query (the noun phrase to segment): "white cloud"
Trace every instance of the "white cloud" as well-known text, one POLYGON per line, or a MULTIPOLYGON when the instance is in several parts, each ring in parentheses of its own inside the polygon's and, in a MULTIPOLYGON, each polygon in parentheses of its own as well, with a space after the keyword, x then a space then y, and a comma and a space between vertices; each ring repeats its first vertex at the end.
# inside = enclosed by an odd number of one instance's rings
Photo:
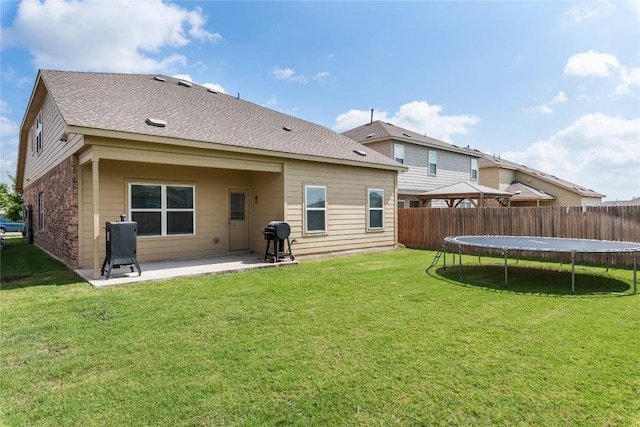
POLYGON ((177 79, 189 82, 194 82, 190 74, 175 74, 171 76, 177 79))
POLYGON ((8 104, 5 100, 0 99, 0 114, 4 114, 12 112, 11 111, 11 109, 8 104))
POLYGON ((323 71, 324 72, 319 72, 314 75, 313 78, 315 80, 321 80, 327 78, 330 74, 329 72, 323 71))
POLYGON ((563 91, 561 91, 557 93, 551 101, 551 104, 554 104, 567 102, 568 99, 566 95, 563 91))
POLYGON ((613 75, 612 73, 621 67, 615 55, 601 53, 591 50, 587 52, 576 54, 570 57, 564 69, 564 73, 568 75, 583 77, 609 77, 613 75))
POLYGON ((293 75, 294 77, 295 71, 290 68, 282 69, 276 66, 272 72, 272 75, 277 79, 282 80, 286 80, 291 79, 293 75))
MULTIPOLYGON (((19 126, 18 124, 3 116, 0 116, 0 136, 4 137, 12 135, 17 135, 19 131, 19 126)), ((3 103, 2 108, 9 108, 5 104, 7 103, 3 103)))
POLYGON ((275 95, 268 99, 265 105, 266 107, 270 108, 274 108, 277 104, 277 99, 275 96, 275 95))
MULTIPOLYGON (((441 114, 442 106, 436 105, 430 105, 424 101, 414 101, 401 106, 399 110, 390 117, 386 111, 374 111, 374 120, 382 120, 413 131, 426 134, 431 137, 449 142, 453 141, 451 135, 469 133, 469 128, 477 124, 480 120, 477 116, 469 115, 447 116, 441 114)), ((350 110, 337 116, 335 128, 339 133, 370 122, 371 111, 350 110)))
POLYGON ((640 196, 640 118, 626 120, 619 117, 612 117, 599 113, 583 115, 568 127, 561 130, 546 140, 533 143, 523 151, 510 151, 502 153, 503 158, 535 168, 582 186, 607 195, 608 199, 629 199, 640 196))
POLYGON ((533 108, 534 110, 539 112, 543 114, 550 114, 554 111, 548 106, 546 105, 540 105, 533 108))
POLYGON ((630 87, 635 86, 640 86, 640 67, 636 68, 630 68, 632 69, 622 68, 620 72, 621 83, 618 84, 615 89, 616 93, 621 94, 628 94, 631 92, 630 87))
POLYGON ((220 85, 216 83, 205 83, 201 85, 220 93, 227 93, 225 89, 220 85))
POLYGON ((615 9, 615 6, 610 2, 605 0, 593 2, 593 1, 579 3, 571 7, 565 14, 572 22, 576 23, 593 17, 602 12, 615 9))
POLYGON ((158 0, 132 1, 123 0, 105 1, 46 0, 42 1, 24 0, 20 5, 12 26, 2 30, 2 46, 18 46, 26 48, 31 52, 36 67, 41 68, 93 70, 125 72, 150 72, 173 69, 178 65, 184 66, 187 62, 186 56, 175 53, 164 53, 163 49, 184 47, 193 40, 214 42, 222 39, 220 34, 205 31, 206 18, 199 7, 191 11, 177 5, 158 0))

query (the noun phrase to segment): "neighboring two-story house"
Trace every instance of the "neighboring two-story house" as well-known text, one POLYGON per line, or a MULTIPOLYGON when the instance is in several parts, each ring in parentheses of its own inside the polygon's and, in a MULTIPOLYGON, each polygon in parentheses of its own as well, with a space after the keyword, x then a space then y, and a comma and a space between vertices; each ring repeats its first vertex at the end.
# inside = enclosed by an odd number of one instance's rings
MULTIPOLYGON (((460 147, 381 121, 372 121, 371 123, 343 132, 343 135, 348 137, 393 159, 397 162, 408 167, 408 171, 400 173, 398 180, 398 207, 421 207, 419 194, 429 191, 465 181, 477 182, 479 177, 478 160, 483 155, 478 150, 460 147)), ((447 207, 445 200, 434 200, 430 202, 432 207, 447 207)))
POLYGON ((515 163, 493 155, 484 154, 479 160, 480 176, 480 184, 514 194, 510 201, 510 206, 583 206, 600 204, 604 195, 557 177, 557 176, 515 163))
POLYGON ((40 70, 20 130, 16 188, 23 193, 28 215, 30 236, 34 243, 74 268, 91 266, 96 279, 105 255, 105 221, 117 221, 122 214, 138 223, 137 256, 140 261, 215 256, 241 251, 263 253, 265 245, 262 229, 275 219, 289 222, 296 255, 376 248, 393 248, 397 243, 397 175, 408 168, 371 149, 329 129, 192 83, 166 76, 40 70))

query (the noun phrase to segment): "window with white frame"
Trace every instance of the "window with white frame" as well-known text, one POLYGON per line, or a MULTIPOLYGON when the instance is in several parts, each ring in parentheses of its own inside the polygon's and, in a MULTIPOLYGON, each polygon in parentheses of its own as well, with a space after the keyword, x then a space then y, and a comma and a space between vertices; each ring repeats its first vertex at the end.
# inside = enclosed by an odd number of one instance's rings
POLYGON ((398 208, 405 208, 406 204, 405 200, 398 200, 397 204, 398 206, 398 208))
POLYGON ((326 186, 305 185, 305 233, 325 233, 327 228, 327 218, 326 211, 327 207, 326 198, 326 186))
POLYGON ((45 214, 44 193, 40 192, 38 196, 39 222, 39 230, 43 230, 45 225, 45 214))
POLYGON ((384 225, 384 190, 380 189, 368 189, 368 229, 382 229, 384 225))
POLYGON ((470 176, 471 180, 477 181, 478 177, 478 159, 476 158, 471 158, 471 172, 470 176))
POLYGON ((399 163, 404 164, 405 160, 405 158, 404 145, 400 144, 394 144, 394 159, 399 163))
POLYGON ((410 208, 419 208, 420 206, 419 201, 417 200, 411 200, 410 203, 410 208))
POLYGON ((428 171, 429 175, 436 175, 437 173, 437 152, 432 150, 429 150, 428 155, 428 171))
POLYGON ((194 199, 195 187, 191 185, 176 185, 131 183, 129 187, 129 193, 130 219, 138 223, 137 234, 141 236, 193 235, 195 231, 195 214, 194 199))
POLYGON ((42 115, 41 113, 37 115, 35 127, 34 130, 34 143, 36 152, 40 152, 42 149, 42 115))

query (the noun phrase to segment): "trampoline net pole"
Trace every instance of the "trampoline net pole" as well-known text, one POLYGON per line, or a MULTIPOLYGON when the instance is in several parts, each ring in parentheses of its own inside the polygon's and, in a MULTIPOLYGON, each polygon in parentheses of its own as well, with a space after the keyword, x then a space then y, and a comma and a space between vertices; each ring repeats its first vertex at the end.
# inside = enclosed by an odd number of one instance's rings
MULTIPOLYGON (((460 278, 463 278, 462 271, 462 260, 461 249, 461 245, 458 245, 459 259, 459 274, 460 278)), ((454 255, 454 260, 455 258, 455 253, 454 255)))
POLYGON ((571 252, 571 265, 572 285, 572 294, 576 293, 575 292, 575 252, 571 252))
POLYGON ((505 275, 505 288, 509 287, 508 286, 508 269, 507 254, 507 250, 503 250, 505 265, 504 269, 505 275))
POLYGON ((633 257, 633 283, 634 287, 633 294, 635 295, 637 291, 637 268, 638 252, 634 252, 633 257))

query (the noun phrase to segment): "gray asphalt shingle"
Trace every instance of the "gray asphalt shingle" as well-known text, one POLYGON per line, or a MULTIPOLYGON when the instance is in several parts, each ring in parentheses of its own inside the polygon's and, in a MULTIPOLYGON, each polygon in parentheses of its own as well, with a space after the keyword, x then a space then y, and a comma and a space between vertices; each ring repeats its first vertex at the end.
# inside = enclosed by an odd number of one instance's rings
POLYGON ((191 88, 178 84, 179 79, 163 76, 164 82, 156 80, 153 75, 80 72, 41 70, 40 74, 67 125, 95 129, 171 138, 217 144, 215 148, 233 150, 237 147, 260 150, 265 154, 276 156, 284 154, 346 162, 398 170, 398 165, 391 159, 327 128, 223 93, 213 93, 205 87, 193 83, 191 88), (167 121, 167 127, 150 126, 146 122, 147 117, 167 121), (366 156, 359 155, 355 151, 365 152, 366 156))

